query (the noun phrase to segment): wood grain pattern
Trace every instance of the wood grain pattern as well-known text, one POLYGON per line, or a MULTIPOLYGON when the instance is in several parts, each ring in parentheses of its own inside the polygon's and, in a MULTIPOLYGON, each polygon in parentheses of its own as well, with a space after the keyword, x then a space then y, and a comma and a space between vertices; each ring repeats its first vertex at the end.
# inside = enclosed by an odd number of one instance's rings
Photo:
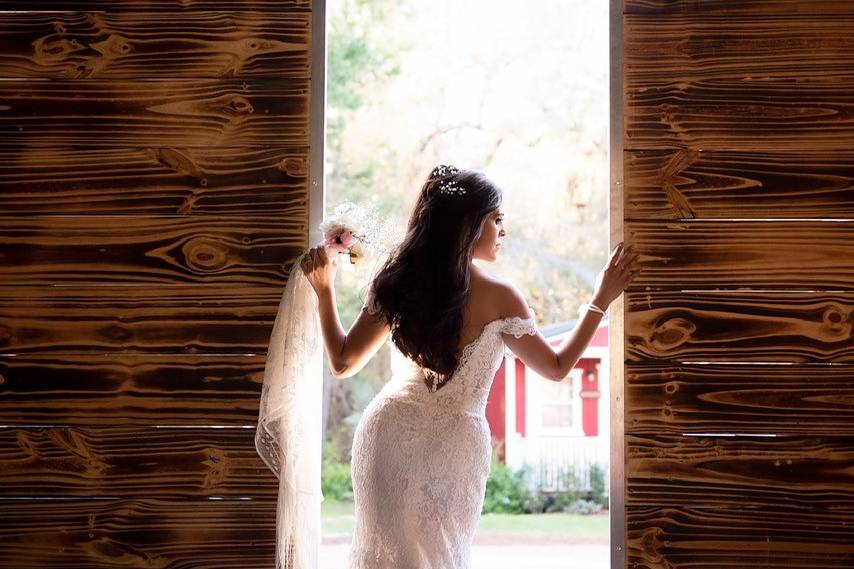
POLYGON ((749 365, 698 364, 657 366, 627 365, 626 370, 625 401, 625 431, 630 434, 665 435, 681 435, 685 433, 762 434, 854 437, 854 365, 749 365))
POLYGON ((53 497, 95 497, 195 499, 223 496, 276 499, 279 482, 255 451, 254 428, 142 428, 116 426, 107 428, 74 427, 26 428, 0 428, 0 482, 4 496, 53 497))
POLYGON ((284 217, 219 216, 215 217, 156 217, 102 216, 38 217, 7 220, 0 230, 0 263, 4 268, 4 285, 135 285, 170 285, 194 283, 217 284, 263 284, 280 286, 292 264, 308 245, 306 241, 306 213, 304 208, 294 208, 284 217))
POLYGON ((624 22, 625 83, 629 90, 674 81, 740 80, 746 92, 761 89, 770 82, 786 79, 796 80, 797 88, 790 94, 799 95, 813 83, 820 84, 822 80, 835 81, 841 96, 854 61, 854 38, 850 32, 854 19, 854 10, 848 16, 811 14, 789 15, 747 14, 736 17, 698 18, 694 15, 670 14, 665 16, 625 15, 624 22))
POLYGON ((624 416, 626 487, 618 496, 626 501, 625 517, 627 569, 741 569, 747 567, 788 567, 807 569, 854 567, 854 285, 854 156, 851 152, 854 135, 854 0, 624 0, 620 32, 618 92, 624 109, 619 151, 623 164, 625 243, 634 245, 646 267, 625 294, 624 416))
MULTIPOLYGON (((255 426, 257 419, 267 346, 244 355, 227 354, 236 349, 229 344, 242 338, 236 332, 226 335, 228 328, 211 324, 210 328, 223 328, 220 343, 222 355, 173 354, 45 354, 0 356, 0 425, 62 425, 77 427, 182 425, 187 426, 255 426)), ((272 319, 267 327, 260 317, 258 322, 245 321, 231 328, 257 339, 259 343, 272 327, 272 319)), ((186 333, 208 334, 209 325, 190 322, 186 333)), ((186 351, 198 351, 191 344, 186 351)))
POLYGON ((851 15, 854 10, 854 3, 850 0, 686 0, 622 0, 625 14, 640 14, 666 16, 673 14, 685 14, 699 20, 707 17, 713 18, 722 16, 745 15, 775 15, 798 14, 809 16, 832 14, 837 15, 851 15))
POLYGON ((628 221, 626 245, 633 244, 645 268, 630 285, 630 290, 679 289, 758 287, 762 289, 832 289, 849 291, 854 289, 854 221, 696 221, 681 222, 650 222, 628 221))
POLYGON ((794 217, 805 218, 854 218, 854 153, 846 151, 834 152, 815 152, 811 151, 759 153, 741 152, 700 152, 682 149, 674 151, 627 151, 624 156, 625 180, 625 216, 630 219, 685 219, 794 217))
POLYGON ((309 133, 308 114, 309 88, 308 80, 199 80, 71 80, 63 81, 9 80, 0 82, 0 135, 4 146, 51 147, 55 146, 116 148, 120 147, 245 146, 307 146, 309 133))
POLYGON ((702 293, 668 292, 646 294, 638 292, 628 294, 626 319, 629 330, 625 338, 627 361, 739 361, 854 363, 854 293, 788 293, 772 292, 750 293, 735 292, 719 293, 714 292, 702 293))
POLYGON ((37 3, 3 2, 0 6, 0 265, 0 401, 0 567, 28 568, 129 567, 267 568, 274 565, 277 481, 254 449, 254 433, 269 336, 291 265, 307 245, 309 192, 310 107, 313 68, 312 5, 308 0, 49 0, 37 3))
POLYGON ((209 569, 268 569, 275 565, 275 499, 251 500, 206 500, 184 501, 151 499, 119 500, 106 496, 101 499, 89 499, 0 501, 0 559, 14 569, 40 569, 66 567, 126 568, 131 567, 189 567, 209 569))
POLYGON ((748 567, 791 567, 801 569, 837 569, 850 567, 854 554, 851 521, 853 513, 849 511, 813 510, 780 506, 763 508, 714 508, 627 506, 627 567, 638 569, 740 569, 748 567))
POLYGON ((124 215, 181 215, 200 214, 266 216, 274 215, 283 218, 297 211, 307 211, 308 150, 304 148, 186 147, 116 148, 76 150, 64 147, 0 149, 0 210, 19 219, 26 215, 114 214, 121 211, 124 215))
POLYGON ((16 0, 3 0, 4 10, 27 11, 54 11, 59 10, 125 12, 161 12, 228 11, 258 11, 271 12, 286 11, 291 12, 311 10, 311 0, 40 0, 36 6, 33 2, 24 2, 16 0))
POLYGON ((854 80, 833 79, 801 85, 797 79, 763 81, 751 84, 739 78, 680 82, 674 77, 667 85, 646 84, 641 87, 628 87, 625 117, 626 131, 626 149, 653 149, 682 148, 698 150, 735 150, 747 152, 762 152, 803 148, 831 151, 847 147, 847 143, 854 138, 854 80))
POLYGON ((716 507, 745 508, 772 507, 780 504, 814 510, 847 511, 854 517, 854 437, 745 437, 647 436, 627 435, 626 440, 627 504, 679 507, 716 507))
POLYGON ((141 12, 134 13, 75 12, 71 13, 0 13, 0 78, 55 78, 66 79, 213 78, 246 77, 306 78, 310 76, 310 12, 262 12, 141 12))
POLYGON ((854 137, 854 77, 849 73, 854 63, 854 37, 851 33, 853 19, 834 15, 784 16, 746 15, 735 18, 700 19, 676 14, 667 16, 625 15, 624 24, 625 149, 684 148, 698 150, 778 151, 811 149, 831 151, 848 148, 854 137))

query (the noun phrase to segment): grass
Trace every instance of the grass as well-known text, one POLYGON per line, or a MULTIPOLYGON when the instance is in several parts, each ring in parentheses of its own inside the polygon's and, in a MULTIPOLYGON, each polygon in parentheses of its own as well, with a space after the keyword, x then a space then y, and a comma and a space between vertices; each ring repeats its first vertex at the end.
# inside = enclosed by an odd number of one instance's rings
MULTIPOLYGON (((570 535, 579 538, 598 538, 607 539, 609 534, 609 518, 607 514, 583 515, 563 513, 535 514, 528 515, 496 514, 482 514, 477 531, 477 535, 550 536, 556 537, 570 535)), ((322 528, 324 533, 352 533, 354 524, 354 505, 350 502, 338 502, 324 501, 321 505, 322 528)))
POLYGON ((523 515, 489 513, 481 516, 476 535, 495 535, 540 536, 558 537, 570 535, 576 538, 597 538, 608 539, 609 533, 609 515, 605 514, 586 515, 563 513, 531 514, 523 515))
POLYGON ((323 533, 352 533, 355 519, 354 514, 354 504, 351 502, 340 502, 330 501, 325 499, 321 504, 321 520, 323 533))

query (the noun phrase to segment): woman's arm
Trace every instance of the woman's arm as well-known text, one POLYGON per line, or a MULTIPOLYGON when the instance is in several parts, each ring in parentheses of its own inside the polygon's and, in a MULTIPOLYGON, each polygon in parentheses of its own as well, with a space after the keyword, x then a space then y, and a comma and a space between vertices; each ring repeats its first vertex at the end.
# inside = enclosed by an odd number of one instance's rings
POLYGON ((337 268, 337 254, 333 254, 331 258, 323 246, 319 245, 309 250, 301 262, 301 267, 306 277, 318 296, 319 312, 324 343, 331 371, 336 379, 349 377, 360 371, 384 342, 390 329, 380 314, 370 315, 364 307, 351 327, 346 334, 340 322, 334 287, 334 279, 337 268))
MULTIPOLYGON (((504 342, 520 360, 542 377, 556 381, 562 380, 577 363, 596 331, 602 315, 591 310, 587 310, 570 334, 556 350, 538 331, 536 335, 523 335, 518 338, 511 334, 503 334, 504 342)), ((508 293, 511 299, 507 304, 511 307, 512 316, 519 316, 523 318, 531 318, 530 309, 519 292, 512 286, 508 293)))
POLYGON ((363 307, 349 331, 345 332, 340 322, 334 288, 331 286, 318 292, 320 318, 326 351, 334 378, 343 379, 352 376, 362 369, 384 343, 390 330, 388 326, 379 314, 372 315, 363 307))
MULTIPOLYGON (((517 338, 511 334, 503 334, 505 344, 529 367, 543 377, 556 381, 560 381, 567 376, 578 361, 591 340, 603 315, 588 309, 571 333, 555 351, 539 331, 535 336, 525 335, 517 338)), ((630 248, 623 250, 622 243, 614 250, 608 264, 599 274, 599 285, 593 297, 593 304, 606 311, 612 301, 621 294, 628 284, 642 269, 637 262, 637 256, 630 248)), ((522 294, 510 284, 502 285, 503 302, 512 316, 531 318, 531 312, 522 294)))

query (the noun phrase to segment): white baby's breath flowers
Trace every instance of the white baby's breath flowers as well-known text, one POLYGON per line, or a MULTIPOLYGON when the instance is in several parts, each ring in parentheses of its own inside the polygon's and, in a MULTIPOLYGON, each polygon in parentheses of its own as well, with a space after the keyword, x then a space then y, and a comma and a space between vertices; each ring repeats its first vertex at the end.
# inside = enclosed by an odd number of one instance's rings
POLYGON ((348 254, 350 262, 343 265, 349 269, 356 265, 373 258, 378 254, 388 251, 398 236, 389 219, 382 219, 371 204, 362 205, 347 201, 338 205, 330 216, 326 217, 319 227, 323 235, 323 245, 331 252, 348 254))

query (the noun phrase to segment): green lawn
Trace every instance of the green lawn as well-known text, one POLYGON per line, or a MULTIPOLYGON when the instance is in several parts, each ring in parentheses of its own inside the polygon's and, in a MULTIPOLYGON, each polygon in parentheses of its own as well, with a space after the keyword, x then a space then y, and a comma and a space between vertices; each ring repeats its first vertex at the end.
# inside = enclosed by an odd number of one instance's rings
MULTIPOLYGON (((482 515, 477 531, 478 535, 554 536, 571 535, 578 538, 598 538, 607 539, 609 534, 609 518, 607 514, 585 515, 559 513, 533 515, 487 514, 482 515)), ((353 504, 349 502, 336 502, 324 501, 321 505, 322 527, 324 533, 353 533, 354 513, 353 504)))

